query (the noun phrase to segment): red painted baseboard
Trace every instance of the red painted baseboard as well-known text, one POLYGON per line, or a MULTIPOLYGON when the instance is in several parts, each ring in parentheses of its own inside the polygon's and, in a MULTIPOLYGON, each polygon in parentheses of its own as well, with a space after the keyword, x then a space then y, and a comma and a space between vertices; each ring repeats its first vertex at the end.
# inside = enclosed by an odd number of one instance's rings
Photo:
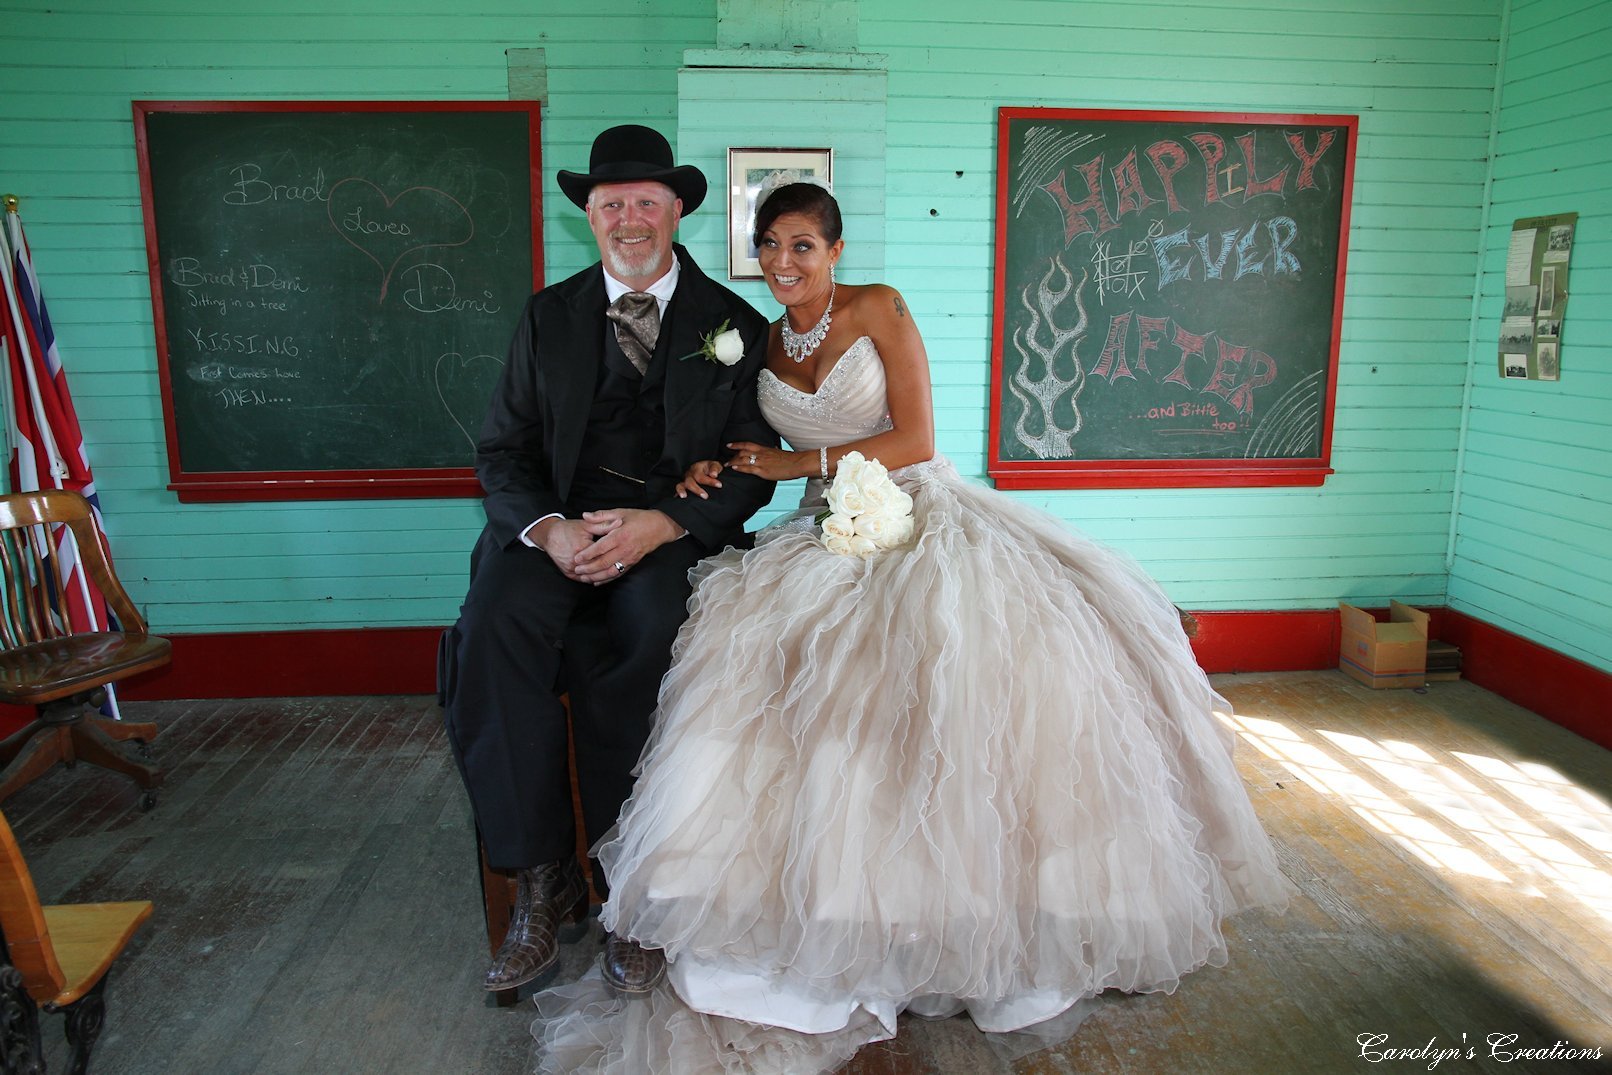
MULTIPOLYGON (((1451 643, 1461 651, 1463 677, 1608 749, 1612 749, 1612 674, 1461 612, 1446 608, 1431 609, 1430 637, 1451 643)), ((1192 648, 1206 672, 1245 672, 1316 669, 1337 667, 1340 632, 1337 609, 1316 610, 1195 613, 1200 626, 1192 648)))
POLYGON ((1461 650, 1463 676, 1478 685, 1543 716, 1604 747, 1612 750, 1612 674, 1458 611, 1446 608, 1434 610, 1431 625, 1432 636, 1452 644, 1461 650))
POLYGON ((167 636, 173 642, 173 660, 167 669, 134 679, 119 689, 122 697, 134 699, 286 697, 290 696, 422 694, 435 692, 437 642, 443 627, 415 627, 167 636))
MULTIPOLYGON (((172 661, 166 668, 123 682, 118 688, 119 698, 127 700, 201 699, 343 695, 427 694, 435 691, 436 646, 442 627, 415 627, 184 635, 165 635, 172 641, 172 661)), ((25 726, 33 716, 30 709, 0 704, 0 737, 25 726)))
MULTIPOLYGON (((173 661, 166 669, 132 680, 119 690, 128 699, 216 698, 433 693, 435 689, 435 653, 442 627, 420 627, 192 635, 172 635, 173 661)), ((1192 645, 1201 665, 1209 672, 1298 670, 1330 667, 1336 663, 1338 632, 1336 610, 1196 613, 1199 629, 1192 645)))
MULTIPOLYGON (((174 659, 168 668, 124 683, 119 692, 125 699, 226 698, 340 695, 424 694, 435 691, 435 653, 441 627, 419 627, 191 635, 171 635, 174 659)), ((1465 678, 1612 750, 1612 675, 1504 630, 1450 609, 1435 609, 1431 633, 1461 648, 1465 678)), ((1192 646, 1201 666, 1208 672, 1256 672, 1331 668, 1337 665, 1339 633, 1337 609, 1197 612, 1198 630, 1192 646)), ((0 706, 0 735, 21 726, 30 714, 15 707, 0 706)))
POLYGON ((1201 667, 1208 673, 1310 670, 1337 666, 1340 628, 1336 608, 1319 610, 1215 611, 1193 613, 1199 627, 1191 645, 1201 667))

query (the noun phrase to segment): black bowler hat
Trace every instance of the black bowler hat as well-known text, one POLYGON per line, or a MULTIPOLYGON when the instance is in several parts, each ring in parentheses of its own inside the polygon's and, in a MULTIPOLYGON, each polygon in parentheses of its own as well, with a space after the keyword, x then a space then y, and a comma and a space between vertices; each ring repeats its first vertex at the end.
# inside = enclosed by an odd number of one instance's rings
POLYGON ((681 199, 683 216, 693 212, 705 198, 708 183, 701 172, 693 166, 674 166, 671 148, 664 136, 649 127, 629 124, 610 128, 598 135, 593 143, 588 174, 563 170, 557 171, 557 181, 562 190, 577 206, 585 208, 590 191, 596 184, 647 181, 663 182, 681 199))

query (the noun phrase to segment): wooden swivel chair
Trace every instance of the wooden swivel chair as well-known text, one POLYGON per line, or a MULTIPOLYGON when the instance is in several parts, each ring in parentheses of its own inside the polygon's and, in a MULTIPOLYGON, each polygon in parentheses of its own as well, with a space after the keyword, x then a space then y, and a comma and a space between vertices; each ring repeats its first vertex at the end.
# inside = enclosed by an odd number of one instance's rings
POLYGON ((105 979, 110 967, 154 909, 150 901, 41 906, 27 865, 8 823, 0 813, 0 1029, 0 1073, 44 1071, 37 1010, 66 1013, 65 1033, 71 1049, 70 1075, 82 1075, 105 1020, 105 979))
POLYGON ((171 650, 168 640, 148 635, 144 621, 114 574, 88 503, 76 493, 58 490, 0 496, 0 568, 5 578, 0 603, 0 701, 36 707, 35 721, 0 743, 0 800, 47 772, 59 761, 71 766, 79 760, 128 775, 144 790, 140 805, 148 810, 155 800, 151 792, 162 780, 160 769, 130 757, 120 743, 137 739, 144 749, 157 734, 156 724, 108 720, 93 713, 105 700, 105 685, 168 664, 171 650), (85 575, 102 594, 122 629, 73 634, 62 611, 60 596, 67 592, 49 536, 56 523, 70 528, 85 575))

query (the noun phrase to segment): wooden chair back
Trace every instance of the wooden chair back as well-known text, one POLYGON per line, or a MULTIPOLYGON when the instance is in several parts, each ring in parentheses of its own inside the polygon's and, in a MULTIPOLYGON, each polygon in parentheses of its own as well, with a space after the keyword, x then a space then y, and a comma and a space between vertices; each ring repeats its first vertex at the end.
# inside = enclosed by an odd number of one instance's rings
POLYGON ((66 986, 65 976, 53 946, 43 910, 29 870, 9 823, 0 814, 0 928, 11 963, 22 974, 25 990, 37 1000, 43 1001, 59 995, 66 986))
POLYGON ((0 646, 8 650, 74 633, 62 610, 62 597, 69 582, 62 573, 63 560, 54 547, 54 527, 65 524, 74 537, 80 562, 89 581, 100 591, 125 633, 144 634, 147 626, 114 573, 88 502, 79 494, 62 490, 51 490, 0 496, 0 569, 4 576, 4 592, 0 596, 0 646))

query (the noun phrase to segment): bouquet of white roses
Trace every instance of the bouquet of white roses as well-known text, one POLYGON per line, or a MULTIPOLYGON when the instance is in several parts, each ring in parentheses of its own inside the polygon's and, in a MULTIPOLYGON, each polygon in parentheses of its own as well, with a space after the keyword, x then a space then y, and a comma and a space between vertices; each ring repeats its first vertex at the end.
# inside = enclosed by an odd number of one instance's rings
POLYGON ((876 460, 869 460, 854 450, 840 459, 835 477, 827 492, 829 510, 818 517, 822 530, 822 543, 833 553, 869 558, 882 550, 900 546, 911 540, 915 529, 912 498, 889 478, 886 468, 876 460))

